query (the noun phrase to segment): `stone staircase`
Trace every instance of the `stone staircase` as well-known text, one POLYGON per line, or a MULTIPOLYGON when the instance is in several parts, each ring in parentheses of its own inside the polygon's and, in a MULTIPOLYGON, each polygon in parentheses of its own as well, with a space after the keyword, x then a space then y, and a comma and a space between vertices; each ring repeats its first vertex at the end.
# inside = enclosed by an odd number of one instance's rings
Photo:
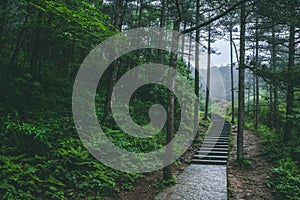
POLYGON ((229 139, 231 132, 231 124, 223 118, 220 116, 216 114, 212 114, 211 118, 213 123, 213 124, 204 140, 202 145, 201 146, 196 152, 192 160, 192 164, 211 165, 226 165, 228 157, 229 139))
POLYGON ((158 200, 228 200, 227 189, 227 167, 226 165, 227 161, 229 138, 231 125, 221 117, 217 115, 212 115, 211 118, 213 122, 213 125, 204 140, 203 144, 194 156, 192 161, 193 163, 186 168, 177 178, 176 184, 171 187, 166 188, 153 199, 158 200))

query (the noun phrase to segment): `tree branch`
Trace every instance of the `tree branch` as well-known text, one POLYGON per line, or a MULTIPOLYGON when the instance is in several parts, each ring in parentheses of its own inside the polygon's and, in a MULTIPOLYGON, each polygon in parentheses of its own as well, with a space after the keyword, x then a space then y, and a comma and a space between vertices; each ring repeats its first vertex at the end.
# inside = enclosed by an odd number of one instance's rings
POLYGON ((238 2, 230 7, 225 11, 219 15, 218 15, 211 19, 199 25, 185 30, 181 32, 181 33, 185 34, 196 30, 208 25, 217 20, 223 17, 238 7, 243 3, 247 1, 248 0, 242 0, 238 2))

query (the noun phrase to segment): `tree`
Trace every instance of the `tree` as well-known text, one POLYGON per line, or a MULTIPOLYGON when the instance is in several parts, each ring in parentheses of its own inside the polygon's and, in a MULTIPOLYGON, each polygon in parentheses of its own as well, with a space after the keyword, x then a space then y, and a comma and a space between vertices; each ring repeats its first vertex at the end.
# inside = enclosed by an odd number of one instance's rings
MULTIPOLYGON (((256 131, 258 129, 259 121, 259 105, 260 100, 259 83, 259 76, 256 74, 255 82, 256 88, 255 109, 255 127, 256 131)), ((258 21, 258 17, 256 17, 255 28, 255 69, 257 72, 259 65, 259 38, 258 21)))
POLYGON ((231 112, 232 112, 231 117, 231 123, 234 124, 235 124, 235 105, 234 84, 234 70, 233 53, 233 25, 230 25, 229 31, 230 33, 230 60, 231 82, 231 112))
MULTIPOLYGON (((194 113, 195 115, 194 124, 196 128, 199 121, 199 104, 200 100, 199 96, 200 84, 200 73, 199 75, 200 65, 199 61, 200 57, 200 31, 198 28, 196 31, 196 41, 195 60, 195 93, 197 97, 197 101, 195 105, 195 109, 194 113)), ((200 0, 197 0, 196 5, 196 24, 198 25, 200 21, 200 0)), ((191 50, 190 51, 191 53, 191 50)))
MULTIPOLYGON (((269 115, 267 123, 271 129, 275 128, 277 135, 280 136, 281 130, 280 125, 284 123, 284 129, 283 140, 287 142, 291 139, 294 131, 295 113, 295 78, 298 73, 295 73, 296 53, 296 31, 299 24, 299 15, 296 11, 299 7, 296 1, 291 0, 286 3, 286 1, 277 0, 271 3, 264 1, 258 2, 256 3, 257 15, 261 17, 261 25, 259 25, 260 31, 260 39, 268 44, 268 48, 261 46, 259 47, 261 51, 267 52, 270 56, 269 58, 265 56, 263 60, 268 60, 269 64, 262 68, 257 70, 257 76, 261 77, 269 86, 270 90, 268 99, 270 103, 269 106, 269 115), (282 114, 279 110, 279 106, 283 107, 283 103, 284 99, 280 97, 285 95, 286 106, 285 104, 286 109, 282 109, 282 114), (280 119, 281 113, 283 116, 283 112, 285 112, 285 120, 280 119)), ((259 126, 256 123, 256 128, 259 126)))
MULTIPOLYGON (((166 144, 172 143, 171 142, 174 136, 175 127, 174 120, 174 108, 175 110, 174 102, 175 98, 174 94, 175 84, 174 75, 171 70, 170 72, 169 70, 168 79, 168 83, 171 89, 171 90, 168 91, 168 101, 167 122, 166 144)), ((173 41, 172 47, 173 51, 171 52, 170 59, 169 67, 172 69, 176 70, 177 60, 178 54, 174 52, 178 49, 179 41, 178 35, 173 35, 173 41)), ((182 4, 181 0, 176 0, 176 5, 178 14, 175 19, 173 27, 173 31, 179 32, 180 30, 180 25, 182 18, 182 4)), ((166 180, 170 180, 172 177, 171 165, 169 165, 163 168, 163 178, 166 180)), ((165 156, 166 161, 169 161, 172 157, 172 155, 173 147, 166 149, 166 158, 165 156)))
POLYGON ((206 93, 205 110, 204 118, 206 119, 208 116, 209 105, 210 95, 210 89, 211 69, 211 27, 209 24, 208 31, 208 51, 207 68, 207 72, 206 93))
MULTIPOLYGON (((284 136, 284 141, 287 142, 291 139, 291 135, 293 128, 293 122, 291 118, 294 112, 293 113, 294 103, 294 83, 292 78, 289 78, 287 82, 287 95, 286 104, 287 102, 286 111, 286 122, 284 136)), ((295 61, 295 20, 292 16, 290 23, 289 47, 289 52, 288 71, 288 77, 293 77, 295 61)), ((291 4, 290 5, 291 13, 294 13, 295 5, 291 4)))
MULTIPOLYGON (((117 80, 117 76, 119 68, 119 64, 118 62, 114 62, 112 67, 110 70, 110 76, 109 85, 107 91, 106 97, 105 112, 105 118, 107 118, 111 113, 111 100, 113 92, 113 88, 117 80)), ((120 32, 122 31, 123 21, 123 17, 124 9, 123 0, 115 0, 114 3, 114 14, 113 19, 114 25, 117 31, 120 32)))
MULTIPOLYGON (((166 0, 161 0, 161 6, 160 21, 160 28, 165 28, 166 20, 166 0)), ((165 55, 164 51, 160 50, 159 51, 159 55, 160 63, 164 64, 162 63, 164 63, 165 55)))
POLYGON ((241 12, 240 21, 241 25, 240 36, 240 54, 239 75, 239 89, 238 94, 239 92, 238 119, 238 123, 237 144, 237 159, 240 163, 244 158, 243 145, 243 141, 244 121, 244 111, 245 101, 244 96, 245 96, 244 92, 245 86, 245 52, 246 22, 246 4, 244 1, 241 6, 241 12))

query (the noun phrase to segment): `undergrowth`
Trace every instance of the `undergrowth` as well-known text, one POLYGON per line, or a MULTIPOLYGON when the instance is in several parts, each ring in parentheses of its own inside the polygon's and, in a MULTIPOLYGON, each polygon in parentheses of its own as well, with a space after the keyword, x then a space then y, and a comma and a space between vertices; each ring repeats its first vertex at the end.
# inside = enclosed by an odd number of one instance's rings
POLYGON ((300 188, 300 139, 296 139, 285 144, 282 140, 282 134, 277 135, 275 132, 265 125, 260 124, 257 130, 254 129, 253 122, 246 123, 246 128, 255 132, 260 136, 260 143, 263 148, 264 154, 267 155, 268 159, 276 165, 276 166, 272 171, 271 175, 267 177, 268 181, 267 185, 272 191, 275 195, 277 199, 282 199, 299 200, 300 192, 299 194, 300 188))

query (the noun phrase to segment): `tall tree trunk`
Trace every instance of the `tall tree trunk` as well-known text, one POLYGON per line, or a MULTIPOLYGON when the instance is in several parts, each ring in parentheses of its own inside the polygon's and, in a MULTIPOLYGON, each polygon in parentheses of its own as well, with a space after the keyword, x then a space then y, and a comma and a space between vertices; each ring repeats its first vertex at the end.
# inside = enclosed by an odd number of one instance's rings
POLYGON ((284 136, 284 141, 287 142, 291 140, 293 128, 293 123, 291 117, 293 113, 294 101, 294 87, 293 78, 291 78, 295 75, 293 74, 295 62, 295 22, 293 18, 290 27, 289 47, 289 57, 288 70, 288 74, 289 80, 288 78, 287 93, 287 97, 286 104, 287 102, 286 111, 286 122, 284 136))
POLYGON ((0 28, 1 26, 0 31, 0 55, 1 55, 3 47, 4 47, 5 41, 5 34, 7 31, 6 24, 7 26, 8 21, 7 16, 9 12, 9 9, 7 9, 9 5, 9 0, 2 0, 0 3, 1 10, 0 15, 0 28))
POLYGON ((239 93, 238 119, 238 123, 237 144, 237 159, 240 163, 244 158, 243 141, 244 121, 244 109, 245 103, 244 99, 245 95, 245 66, 245 41, 246 21, 246 3, 244 2, 241 6, 241 18, 240 16, 241 21, 240 42, 240 54, 239 75, 239 89, 238 93, 239 93))
MULTIPOLYGON (((199 121, 199 100, 200 102, 199 96, 199 92, 200 88, 199 87, 200 79, 199 75, 200 65, 199 61, 200 57, 200 43, 199 45, 200 39, 200 31, 198 28, 196 31, 196 42, 195 61, 195 93, 197 97, 194 110, 194 124, 196 128, 199 121)), ((196 25, 198 25, 200 20, 200 0, 197 0, 196 5, 196 25)))
POLYGON ((143 16, 144 1, 142 0, 140 0, 140 5, 139 12, 138 21, 139 27, 142 27, 143 25, 143 20, 142 22, 143 16))
POLYGON ((21 49, 22 45, 24 44, 25 40, 24 41, 25 28, 23 28, 18 35, 16 41, 12 55, 10 59, 9 65, 11 68, 16 60, 18 54, 21 49))
POLYGON ((250 76, 250 72, 249 75, 248 80, 247 95, 247 111, 249 115, 250 113, 250 101, 251 91, 251 87, 250 80, 251 82, 250 76))
MULTIPOLYGON (((183 35, 181 45, 182 45, 181 48, 182 55, 181 58, 182 63, 184 61, 185 51, 185 38, 183 35)), ((183 30, 185 30, 187 26, 187 24, 185 21, 184 25, 183 30)))
MULTIPOLYGON (((111 113, 111 101, 113 92, 113 88, 117 80, 117 76, 119 68, 119 62, 115 61, 112 66, 112 68, 110 71, 110 78, 106 95, 106 102, 104 112, 104 117, 106 120, 111 113)), ((114 14, 115 12, 114 21, 114 25, 116 29, 120 32, 122 31, 123 17, 123 0, 115 0, 114 3, 114 14)))
MULTIPOLYGON (((270 109, 269 116, 270 116, 269 119, 269 125, 272 130, 274 127, 274 111, 273 90, 274 77, 272 77, 270 82, 269 91, 270 106, 269 111, 270 109)), ((273 51, 273 47, 271 44, 271 71, 273 71, 274 58, 273 51)))
POLYGON ((253 95, 252 93, 253 97, 253 101, 252 108, 253 118, 255 116, 255 112, 256 98, 256 79, 254 71, 253 73, 253 80, 252 78, 253 84, 252 82, 253 91, 252 89, 253 95))
POLYGON ((270 115, 269 120, 269 125, 272 130, 274 127, 274 122, 273 120, 274 114, 273 110, 274 112, 273 105, 274 107, 273 100, 273 87, 272 82, 271 80, 269 87, 269 98, 270 100, 269 117, 270 115))
POLYGON ((190 39, 189 44, 189 48, 188 63, 188 68, 191 69, 191 61, 192 47, 192 33, 189 33, 189 37, 190 39))
POLYGON ((39 77, 40 75, 40 64, 42 57, 43 45, 44 36, 44 32, 42 27, 43 21, 43 14, 42 12, 38 12, 36 17, 37 17, 36 27, 33 31, 33 37, 31 43, 32 44, 31 49, 31 55, 30 62, 31 72, 34 78, 35 77, 39 77))
MULTIPOLYGON (((260 107, 259 109, 260 97, 259 78, 258 74, 256 74, 256 93, 255 110, 255 127, 256 131, 258 129, 259 121, 259 113, 260 107)), ((259 66, 259 40, 258 17, 256 18, 255 37, 255 69, 256 73, 257 73, 259 66)))
POLYGON ((230 55, 231 71, 231 102, 232 106, 231 111, 232 109, 231 122, 233 124, 235 124, 235 104, 234 106, 235 102, 234 87, 234 71, 233 54, 233 25, 230 25, 230 55))
POLYGON ((207 70, 207 77, 206 90, 206 94, 205 109, 205 113, 204 118, 206 119, 208 116, 209 107, 210 93, 210 87, 211 71, 211 67, 210 69, 211 61, 211 27, 209 24, 208 37, 208 53, 207 70))
MULTIPOLYGON (((160 28, 165 28, 165 22, 166 6, 166 0, 161 0, 161 8, 160 23, 160 28)), ((165 54, 166 53, 162 50, 157 51, 159 52, 159 59, 161 64, 164 64, 165 54)))
POLYGON ((115 28, 120 32, 122 31, 123 19, 123 0, 115 0, 115 6, 114 4, 115 9, 114 24, 115 28))
POLYGON ((273 78, 272 76, 273 90, 274 98, 273 105, 274 121, 274 125, 273 123, 277 136, 279 133, 279 118, 278 99, 278 84, 276 72, 277 72, 276 61, 276 44, 275 31, 275 27, 274 29, 275 24, 273 22, 272 29, 272 39, 271 58, 272 68, 273 78))
POLYGON ((161 8, 160 23, 160 27, 163 28, 165 27, 165 21, 166 7, 166 0, 161 0, 161 8))
POLYGON ((259 84, 260 86, 259 77, 257 74, 255 80, 256 82, 256 94, 255 109, 255 129, 257 130, 259 125, 259 121, 260 105, 260 91, 259 84))
MULTIPOLYGON (((256 97, 256 86, 255 71, 255 63, 254 65, 254 71, 252 71, 252 89, 253 103, 252 105, 253 117, 255 117, 255 113, 256 97)), ((256 51, 255 44, 255 40, 253 43, 253 61, 255 62, 255 49, 256 51)))
MULTIPOLYGON (((174 74, 170 71, 169 70, 168 79, 168 83, 171 90, 168 91, 168 101, 167 122, 167 131, 166 142, 167 144, 171 143, 171 142, 173 138, 175 129, 174 126, 174 112, 175 108, 174 103, 174 98, 175 100, 174 93, 175 85, 174 74)), ((170 61, 169 66, 174 70, 176 70, 176 68, 178 54, 174 52, 178 52, 179 38, 177 35, 173 35, 173 39, 172 50, 170 57, 170 61)), ((182 7, 181 0, 177 0, 176 3, 177 4, 178 16, 174 24, 173 30, 179 32, 180 30, 181 17, 182 7)), ((163 168, 163 179, 166 180, 170 180, 172 177, 172 165, 169 165, 163 168)), ((165 160, 168 164, 172 158, 173 152, 173 147, 171 144, 171 148, 166 148, 165 160)))

